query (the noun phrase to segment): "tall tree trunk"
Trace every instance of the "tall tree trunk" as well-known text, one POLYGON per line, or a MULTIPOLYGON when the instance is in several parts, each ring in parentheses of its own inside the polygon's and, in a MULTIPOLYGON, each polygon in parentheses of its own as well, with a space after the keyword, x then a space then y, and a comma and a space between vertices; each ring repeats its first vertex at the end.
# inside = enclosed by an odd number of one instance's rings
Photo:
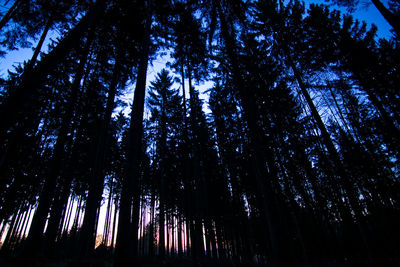
POLYGON ((109 132, 112 115, 114 107, 115 97, 119 80, 120 66, 119 59, 116 59, 108 94, 106 108, 103 121, 97 142, 95 158, 90 180, 88 196, 86 202, 85 212, 79 242, 80 246, 79 251, 81 259, 87 256, 94 248, 96 237, 96 214, 100 204, 104 186, 104 175, 103 167, 106 156, 108 152, 109 132))
POLYGON ((201 175, 201 163, 199 147, 198 133, 199 131, 197 126, 198 118, 197 117, 201 111, 197 110, 195 95, 195 90, 192 84, 191 71, 191 67, 188 63, 188 72, 189 86, 190 102, 191 114, 190 114, 192 134, 191 147, 192 160, 193 172, 193 177, 195 185, 195 204, 194 217, 193 232, 191 232, 192 238, 195 242, 192 246, 193 246, 192 255, 195 261, 204 256, 203 230, 202 230, 203 204, 204 199, 202 194, 201 175))
POLYGON ((277 180, 277 172, 275 168, 272 151, 263 151, 264 143, 263 137, 256 120, 257 116, 256 105, 254 99, 246 89, 239 67, 234 36, 229 31, 227 21, 220 4, 217 4, 217 10, 221 24, 221 29, 230 62, 232 69, 234 82, 239 95, 249 130, 250 140, 250 144, 254 152, 254 159, 253 163, 256 171, 255 181, 257 186, 258 194, 262 204, 263 209, 262 218, 265 223, 267 230, 267 234, 266 239, 271 250, 270 253, 271 264, 277 264, 285 260, 280 249, 278 229, 279 229, 277 222, 279 219, 279 214, 276 208, 278 207, 275 197, 275 193, 272 189, 273 179, 277 180), (265 182, 265 177, 270 177, 270 183, 265 182), (269 171, 266 168, 265 161, 267 159, 269 171))
POLYGON ((127 158, 125 172, 122 182, 119 219, 116 248, 114 260, 116 267, 125 265, 128 262, 130 254, 135 260, 137 252, 138 213, 139 205, 139 187, 140 165, 142 154, 143 117, 145 93, 147 68, 148 64, 149 55, 151 20, 151 12, 147 9, 147 15, 145 29, 141 47, 141 57, 139 62, 137 79, 132 109, 127 149, 127 158), (133 213, 132 210, 132 202, 134 197, 136 200, 133 204, 133 213), (130 249, 131 242, 133 242, 133 250, 130 249), (131 219, 133 223, 131 224, 131 219))
POLYGON ((165 253, 165 221, 167 221, 167 254, 168 252, 168 241, 169 243, 168 234, 168 222, 166 219, 165 187, 166 172, 165 164, 167 149, 167 137, 166 104, 166 92, 163 92, 161 96, 162 97, 161 114, 161 119, 160 126, 161 130, 160 151, 159 150, 160 156, 159 168, 160 172, 160 190, 159 188, 160 196, 159 203, 160 207, 159 220, 160 231, 159 242, 159 253, 160 257, 164 257, 165 253))
POLYGON ((65 219, 63 227, 59 233, 57 238, 60 239, 63 233, 63 232, 67 232, 69 228, 70 222, 72 215, 73 205, 74 201, 72 196, 71 198, 69 195, 69 199, 70 199, 67 211, 66 219, 65 219))

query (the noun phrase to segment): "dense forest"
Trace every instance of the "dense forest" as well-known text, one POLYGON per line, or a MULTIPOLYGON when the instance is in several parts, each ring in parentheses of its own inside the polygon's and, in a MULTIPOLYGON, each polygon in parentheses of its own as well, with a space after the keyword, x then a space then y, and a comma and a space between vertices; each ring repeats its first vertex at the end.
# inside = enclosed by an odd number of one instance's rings
POLYGON ((311 4, 295 0, 219 0, 119 0, 7 0, 2 2, 0 25, 0 52, 2 56, 21 48, 32 48, 32 57, 9 71, 0 81, 0 265, 9 266, 400 266, 400 4, 399 0, 381 1, 334 0, 311 4), (366 2, 378 10, 392 27, 391 36, 381 39, 377 34, 377 27, 352 18, 351 13, 366 2), (149 66, 162 57, 165 63, 154 77, 148 75, 149 66), (342 13, 332 8, 332 3, 347 8, 349 13, 342 13), (128 105, 122 100, 130 96, 128 105))

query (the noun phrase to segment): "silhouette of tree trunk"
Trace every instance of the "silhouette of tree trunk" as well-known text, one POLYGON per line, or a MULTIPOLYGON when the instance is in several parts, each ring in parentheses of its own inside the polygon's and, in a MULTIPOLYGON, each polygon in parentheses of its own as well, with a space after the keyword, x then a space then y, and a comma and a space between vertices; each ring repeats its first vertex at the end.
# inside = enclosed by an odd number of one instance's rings
POLYGON ((139 62, 137 79, 132 109, 127 149, 127 159, 126 163, 125 174, 122 180, 119 221, 118 228, 116 249, 114 258, 116 267, 123 266, 127 263, 130 254, 135 260, 137 252, 138 211, 139 209, 139 187, 140 165, 142 154, 143 116, 147 69, 148 64, 150 40, 151 14, 149 9, 147 15, 144 34, 141 46, 141 56, 139 62), (130 245, 133 241, 133 250, 130 245), (135 200, 132 207, 133 197, 135 200))
POLYGON ((268 151, 265 152, 262 150, 264 141, 256 121, 257 116, 256 105, 250 94, 246 90, 241 75, 237 58, 236 48, 234 37, 229 31, 227 21, 220 4, 218 4, 217 9, 221 25, 221 30, 231 67, 235 86, 238 91, 245 117, 248 126, 251 143, 254 153, 254 170, 256 171, 255 178, 257 186, 258 194, 262 204, 262 218, 267 228, 267 235, 266 240, 268 240, 271 251, 271 260, 272 264, 276 264, 285 259, 280 256, 283 251, 281 252, 278 237, 278 227, 276 223, 277 219, 276 209, 277 207, 275 197, 270 184, 265 184, 265 177, 269 176, 271 180, 277 178, 277 173, 274 165, 273 154, 268 151), (267 160, 270 171, 266 171, 265 161, 266 155, 269 159, 267 160))
POLYGON ((150 203, 151 207, 150 208, 150 214, 149 233, 149 237, 148 252, 149 256, 154 256, 154 216, 155 196, 154 185, 152 186, 151 195, 151 199, 150 203))
POLYGON ((195 185, 195 199, 194 222, 192 225, 194 232, 191 231, 192 243, 192 256, 195 261, 204 256, 204 250, 203 235, 202 224, 203 210, 201 188, 201 171, 199 150, 198 131, 197 123, 199 111, 195 103, 195 93, 194 88, 192 84, 191 72, 191 68, 189 64, 187 65, 188 71, 189 86, 191 117, 191 124, 190 126, 192 131, 191 150, 192 155, 193 177, 195 185))
POLYGON ((5 26, 12 17, 22 2, 21 0, 15 0, 13 4, 8 10, 6 14, 4 15, 0 21, 0 30, 5 26))
POLYGON ((118 58, 115 63, 108 94, 106 107, 101 128, 98 137, 96 148, 95 158, 90 180, 88 196, 86 202, 85 212, 81 230, 79 243, 81 247, 79 249, 80 257, 83 258, 87 256, 94 248, 96 237, 96 214, 100 204, 104 186, 104 172, 103 167, 106 155, 108 154, 109 132, 110 126, 117 88, 119 80, 120 68, 120 63, 118 58))
POLYGON ((49 30, 53 24, 53 21, 50 19, 49 18, 42 33, 38 43, 30 60, 28 63, 28 65, 26 68, 28 72, 34 67, 38 58, 40 52, 42 48, 44 42, 47 36, 49 30))
POLYGON ((119 203, 119 198, 117 198, 115 199, 114 210, 113 226, 112 228, 111 245, 114 249, 115 247, 115 241, 114 243, 115 235, 116 222, 118 209, 119 204, 118 201, 119 203))
POLYGON ((371 0, 372 2, 378 10, 386 20, 393 28, 397 35, 398 36, 400 36, 400 17, 397 15, 393 14, 390 10, 385 7, 383 3, 379 0, 371 0))

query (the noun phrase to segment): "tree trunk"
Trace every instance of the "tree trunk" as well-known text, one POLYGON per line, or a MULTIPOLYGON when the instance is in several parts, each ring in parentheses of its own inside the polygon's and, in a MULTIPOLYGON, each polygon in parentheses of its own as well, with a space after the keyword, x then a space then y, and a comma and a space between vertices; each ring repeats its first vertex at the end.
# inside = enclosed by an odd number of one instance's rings
POLYGON ((0 30, 5 26, 12 17, 17 9, 21 3, 23 1, 19 0, 15 0, 13 4, 9 9, 5 15, 4 15, 0 21, 0 30))
POLYGON ((372 2, 378 10, 390 25, 392 26, 398 37, 400 37, 400 24, 399 20, 400 20, 399 16, 394 14, 388 9, 385 7, 383 3, 379 0, 371 0, 372 2))
POLYGON ((122 183, 119 220, 116 249, 114 258, 116 267, 123 266, 128 262, 130 253, 135 260, 137 252, 138 213, 139 203, 138 198, 140 193, 139 188, 140 165, 142 154, 143 117, 147 70, 149 54, 150 39, 151 13, 147 9, 148 14, 146 20, 145 31, 141 46, 141 56, 138 68, 138 73, 132 108, 131 118, 127 149, 127 158, 125 172, 122 183), (133 195, 136 199, 133 205, 133 214, 131 213, 132 207, 133 195), (133 250, 130 249, 131 242, 133 242, 133 250), (133 226, 130 222, 132 218, 133 226))
POLYGON ((50 19, 49 18, 42 33, 38 43, 36 46, 35 50, 28 64, 27 69, 29 71, 35 66, 37 59, 42 48, 44 42, 47 36, 48 32, 51 27, 53 23, 54 22, 50 19))
POLYGON ((177 223, 177 252, 179 257, 183 256, 182 255, 182 221, 181 216, 182 215, 178 214, 177 223))
POLYGON ((103 121, 97 142, 95 158, 90 180, 88 196, 86 202, 85 212, 80 237, 80 247, 79 251, 81 259, 87 256, 94 248, 96 237, 96 214, 100 204, 104 186, 104 176, 103 167, 106 156, 108 152, 109 132, 112 114, 114 107, 115 97, 119 80, 120 66, 119 60, 117 58, 114 68, 108 94, 106 108, 103 121))
POLYGON ((112 199, 113 189, 113 178, 111 178, 110 185, 110 189, 108 201, 107 206, 106 216, 106 220, 104 228, 103 239, 103 244, 106 246, 108 246, 109 235, 109 231, 111 222, 112 199))
POLYGON ((221 29, 228 55, 231 65, 233 74, 233 78, 240 97, 243 108, 244 114, 249 130, 250 140, 250 144, 254 152, 254 159, 253 163, 256 174, 255 178, 259 197, 261 201, 263 209, 262 218, 267 229, 266 241, 269 242, 271 263, 277 265, 286 259, 280 254, 284 251, 280 250, 278 228, 279 213, 276 209, 278 206, 276 202, 275 195, 271 187, 277 178, 277 172, 275 169, 272 151, 263 151, 264 144, 263 136, 256 121, 257 116, 256 105, 254 100, 250 93, 246 91, 238 66, 235 39, 229 32, 225 16, 222 10, 221 5, 217 5, 218 13, 221 23, 221 29), (265 183, 265 177, 270 177, 270 183, 265 183), (265 163, 265 158, 268 163, 269 171, 267 171, 265 163))
POLYGON ((150 217, 149 234, 148 255, 150 256, 154 256, 154 216, 155 195, 154 189, 152 186, 151 197, 151 204, 150 213, 151 211, 150 217))
POLYGON ((113 225, 112 229, 111 244, 112 248, 115 248, 114 240, 115 238, 115 233, 116 223, 118 207, 118 197, 115 201, 114 208, 114 212, 113 225))

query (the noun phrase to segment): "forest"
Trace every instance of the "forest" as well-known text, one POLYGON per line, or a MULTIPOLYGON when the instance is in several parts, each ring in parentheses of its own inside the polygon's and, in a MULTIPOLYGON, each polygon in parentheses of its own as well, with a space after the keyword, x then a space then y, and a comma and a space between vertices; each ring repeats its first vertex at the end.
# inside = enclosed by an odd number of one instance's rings
POLYGON ((400 0, 327 0, 323 1, 269 0, 6 0, 0 2, 0 55, 4 57, 17 50, 29 47, 33 51, 29 59, 11 68, 0 79, 0 266, 333 266, 400 266, 400 0), (391 36, 379 37, 377 26, 355 19, 351 13, 367 4, 378 10, 391 27, 391 36), (153 76, 148 74, 149 68, 161 58, 163 65, 153 76), (336 10, 333 5, 345 8, 346 12, 336 10))

